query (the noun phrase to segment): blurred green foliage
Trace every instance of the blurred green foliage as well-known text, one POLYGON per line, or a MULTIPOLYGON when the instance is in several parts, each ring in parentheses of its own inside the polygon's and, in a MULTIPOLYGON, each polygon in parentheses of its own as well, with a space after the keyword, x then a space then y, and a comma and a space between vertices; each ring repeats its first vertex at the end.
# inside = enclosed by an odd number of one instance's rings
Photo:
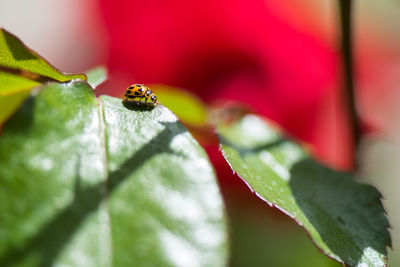
POLYGON ((160 103, 172 110, 177 116, 181 120, 186 123, 197 125, 201 125, 206 123, 208 119, 207 108, 205 104, 193 94, 187 91, 164 85, 156 85, 158 84, 150 86, 157 95, 160 103))

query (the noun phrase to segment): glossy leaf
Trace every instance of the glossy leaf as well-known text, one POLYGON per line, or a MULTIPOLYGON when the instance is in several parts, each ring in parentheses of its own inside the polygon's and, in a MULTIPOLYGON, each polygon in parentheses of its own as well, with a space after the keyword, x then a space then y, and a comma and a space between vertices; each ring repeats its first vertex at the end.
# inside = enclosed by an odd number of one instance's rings
POLYGON ((316 245, 328 256, 338 261, 351 266, 385 266, 387 252, 386 247, 391 242, 389 233, 387 229, 389 225, 380 200, 381 195, 374 187, 355 182, 351 174, 332 170, 311 159, 300 146, 291 141, 285 139, 273 128, 258 117, 253 115, 247 115, 238 122, 228 125, 220 125, 219 130, 222 152, 233 170, 242 178, 257 195, 269 204, 278 208, 291 217, 306 230, 316 245))
POLYGON ((36 86, 49 81, 58 81, 63 82, 75 79, 79 79, 86 80, 86 76, 81 74, 73 75, 67 75, 62 73, 52 66, 36 53, 27 47, 16 37, 5 30, 0 28, 0 125, 14 112, 28 95, 31 89, 36 86))
POLYGON ((121 100, 105 96, 96 99, 90 86, 84 82, 45 85, 35 97, 30 97, 16 114, 4 125, 0 143, 0 266, 133 266, 223 266, 225 262, 225 227, 221 199, 212 168, 203 150, 169 110, 159 104, 152 109, 139 106, 123 106, 121 100))

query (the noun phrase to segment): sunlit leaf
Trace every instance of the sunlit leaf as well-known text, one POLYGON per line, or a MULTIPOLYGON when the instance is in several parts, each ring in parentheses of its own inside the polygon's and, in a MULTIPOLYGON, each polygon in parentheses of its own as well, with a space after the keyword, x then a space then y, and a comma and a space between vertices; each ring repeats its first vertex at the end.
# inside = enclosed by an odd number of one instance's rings
POLYGON ((105 96, 96 99, 90 86, 84 82, 45 85, 36 96, 29 98, 18 112, 4 125, 0 143, 0 266, 198 266, 224 266, 226 258, 225 244, 226 234, 221 199, 212 168, 203 150, 169 110, 162 106, 124 106, 121 100, 105 96))
POLYGON ((385 266, 387 251, 386 246, 391 243, 387 228, 389 224, 380 200, 381 195, 374 187, 355 182, 350 173, 338 172, 323 166, 309 157, 300 146, 284 138, 273 128, 257 116, 248 115, 239 121, 232 124, 219 126, 220 140, 223 154, 232 168, 249 186, 257 195, 271 205, 275 206, 291 217, 308 232, 314 243, 328 256, 340 262, 353 266, 385 266))
POLYGON ((0 125, 12 114, 14 113, 30 93, 32 87, 39 85, 41 83, 12 74, 4 73, 0 71, 0 125))
POLYGON ((56 69, 36 53, 27 47, 16 37, 10 33, 3 29, 0 29, 0 66, 3 67, 2 71, 9 69, 12 70, 17 70, 24 71, 56 80, 62 82, 68 81, 74 79, 79 79, 86 80, 86 76, 81 74, 73 75, 67 75, 62 73, 56 69))
POLYGON ((5 30, 0 28, 0 125, 14 112, 29 94, 30 89, 40 84, 51 81, 58 81, 63 82, 75 79, 79 79, 86 80, 86 76, 81 74, 73 75, 68 75, 61 72, 51 65, 36 53, 27 47, 15 36, 5 30))

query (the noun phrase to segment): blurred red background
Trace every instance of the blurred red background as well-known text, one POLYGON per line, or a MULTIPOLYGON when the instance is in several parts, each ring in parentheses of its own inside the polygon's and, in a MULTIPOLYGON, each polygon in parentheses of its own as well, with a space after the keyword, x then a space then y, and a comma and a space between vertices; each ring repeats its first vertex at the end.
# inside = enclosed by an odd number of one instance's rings
MULTIPOLYGON (((351 167, 352 148, 346 118, 346 112, 341 95, 341 71, 337 8, 335 0, 291 0, 287 1, 267 0, 172 0, 168 1, 156 0, 92 0, 88 1, 68 0, 61 1, 43 0, 34 2, 5 0, 0 3, 0 23, 61 69, 72 72, 83 71, 98 64, 105 64, 110 69, 110 80, 95 91, 118 96, 132 83, 162 83, 183 88, 195 93, 209 104, 223 100, 238 100, 253 108, 255 112, 276 121, 290 134, 311 145, 315 157, 336 168, 347 169, 351 167)), ((400 77, 400 3, 396 0, 390 0, 383 3, 371 0, 355 1, 354 27, 357 104, 364 123, 377 131, 392 134, 393 138, 385 143, 363 148, 362 152, 366 161, 364 175, 371 178, 363 180, 378 184, 387 200, 388 212, 393 226, 400 226, 400 216, 398 210, 399 195, 397 191, 399 166, 396 161, 400 156, 396 149, 400 140, 399 113, 400 95, 399 91, 400 77)), ((216 167, 232 221, 233 235, 234 266, 242 266, 259 256, 259 261, 250 266, 296 266, 332 266, 318 255, 317 249, 312 248, 316 260, 313 264, 308 250, 312 245, 290 219, 268 207, 249 192, 240 179, 234 176, 214 145, 206 148, 216 167), (292 243, 293 247, 292 261, 286 255, 292 243), (281 260, 274 264, 274 257, 281 260)), ((400 236, 398 230, 393 238, 395 248, 400 236)), ((400 262, 400 254, 396 254, 391 261, 400 262)))
POLYGON ((104 16, 110 39, 108 63, 112 76, 125 77, 125 83, 122 87, 122 78, 103 87, 114 88, 108 93, 117 94, 115 88, 122 90, 133 81, 150 84, 161 83, 184 88, 195 93, 208 103, 219 100, 234 100, 243 102, 253 108, 255 112, 276 121, 291 134, 313 145, 314 152, 320 159, 337 168, 350 168, 351 145, 344 117, 345 110, 341 106, 341 101, 334 101, 338 96, 340 84, 339 56, 337 46, 328 36, 335 33, 333 26, 328 26, 324 35, 313 35, 311 31, 322 32, 321 26, 317 23, 310 25, 310 32, 303 32, 277 14, 285 6, 273 4, 278 1, 253 0, 217 1, 134 1, 122 0, 116 1, 101 0, 101 9, 104 16))

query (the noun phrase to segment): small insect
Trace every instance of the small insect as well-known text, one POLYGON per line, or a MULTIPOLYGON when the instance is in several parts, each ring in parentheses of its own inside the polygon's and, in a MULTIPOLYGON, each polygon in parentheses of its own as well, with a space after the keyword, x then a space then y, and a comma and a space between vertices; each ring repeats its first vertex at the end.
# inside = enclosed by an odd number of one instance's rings
POLYGON ((140 84, 134 84, 127 88, 125 94, 124 93, 125 101, 130 102, 143 103, 149 103, 146 101, 150 100, 153 104, 159 103, 157 101, 157 97, 147 86, 140 84))

